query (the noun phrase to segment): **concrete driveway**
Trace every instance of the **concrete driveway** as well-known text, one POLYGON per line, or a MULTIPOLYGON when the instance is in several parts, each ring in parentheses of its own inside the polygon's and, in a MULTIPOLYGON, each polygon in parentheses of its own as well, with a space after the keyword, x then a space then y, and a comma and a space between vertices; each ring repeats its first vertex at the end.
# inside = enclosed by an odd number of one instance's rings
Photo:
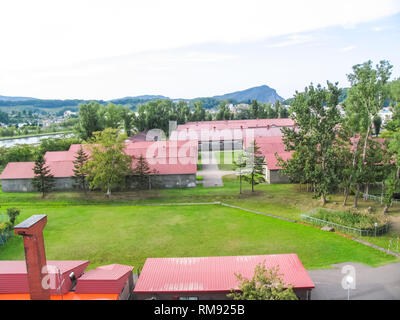
POLYGON ((224 185, 222 179, 223 176, 233 174, 236 172, 232 171, 220 171, 218 167, 217 160, 216 160, 214 152, 206 151, 201 151, 202 165, 202 170, 198 172, 203 178, 203 187, 221 187, 224 185))
POLYGON ((397 263, 375 268, 355 263, 343 263, 334 266, 334 269, 322 270, 313 270, 307 271, 316 286, 311 295, 312 300, 347 300, 348 290, 342 288, 342 281, 347 275, 351 275, 355 280, 355 288, 350 290, 350 300, 400 300, 400 263, 397 263), (345 268, 344 273, 341 272, 345 268), (354 270, 354 275, 352 274, 354 270))

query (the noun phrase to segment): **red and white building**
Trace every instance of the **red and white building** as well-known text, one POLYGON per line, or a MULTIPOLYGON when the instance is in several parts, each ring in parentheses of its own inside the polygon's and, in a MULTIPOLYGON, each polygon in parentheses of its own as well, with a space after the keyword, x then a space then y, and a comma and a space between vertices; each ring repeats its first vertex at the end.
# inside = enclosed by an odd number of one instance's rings
POLYGON ((252 278, 257 265, 264 264, 266 268, 278 267, 284 284, 293 286, 295 292, 299 299, 308 300, 311 296, 311 290, 315 287, 313 282, 296 254, 285 254, 279 255, 240 256, 226 257, 171 258, 150 258, 146 260, 134 290, 134 298, 140 300, 145 299, 168 300, 227 300, 227 295, 233 290, 237 292, 239 283, 235 274, 239 274, 248 279, 252 278))
POLYGON ((290 182, 289 178, 281 173, 281 168, 278 163, 278 157, 286 161, 291 158, 293 153, 292 151, 287 152, 281 136, 277 136, 275 137, 259 137, 252 139, 246 139, 244 144, 244 148, 250 147, 252 142, 256 141, 255 142, 265 159, 266 166, 265 167, 265 178, 268 183, 273 184, 282 184, 290 182))
MULTIPOLYGON (((138 156, 143 156, 147 161, 151 170, 156 172, 153 176, 154 183, 151 185, 163 188, 174 188, 195 187, 196 183, 196 179, 198 155, 198 146, 197 141, 152 141, 150 142, 138 142, 126 144, 125 153, 132 156, 132 167, 136 166, 138 156)), ((78 150, 82 147, 88 153, 88 147, 84 145, 72 145, 68 151, 47 152, 44 157, 47 165, 55 178, 55 190, 74 190, 73 172, 74 166, 73 162, 76 158, 78 150)), ((5 168, 0 176, 3 192, 31 192, 35 190, 32 184, 34 162, 10 162, 5 168)))
POLYGON ((295 125, 293 119, 254 119, 252 120, 232 120, 214 121, 190 122, 178 126, 176 130, 172 131, 170 136, 170 140, 184 141, 191 140, 195 140, 199 141, 200 150, 204 151, 209 150, 219 151, 226 150, 241 150, 243 147, 243 140, 248 139, 253 139, 259 137, 271 137, 282 136, 281 128, 288 127, 294 128, 295 125))

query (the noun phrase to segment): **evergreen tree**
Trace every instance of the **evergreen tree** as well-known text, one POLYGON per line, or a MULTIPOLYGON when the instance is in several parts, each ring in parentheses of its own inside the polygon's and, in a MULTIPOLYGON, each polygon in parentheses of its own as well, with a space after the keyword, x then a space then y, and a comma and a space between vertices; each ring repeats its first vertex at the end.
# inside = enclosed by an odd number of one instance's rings
POLYGON ((250 147, 246 148, 244 152, 245 159, 246 165, 245 172, 246 172, 243 176, 244 180, 250 183, 252 187, 252 192, 254 192, 254 186, 259 184, 265 182, 265 176, 264 169, 266 165, 265 158, 261 152, 255 141, 252 141, 250 147))
POLYGON ((233 170, 236 171, 236 175, 238 176, 240 185, 240 192, 238 193, 242 194, 242 178, 245 174, 246 172, 245 167, 246 169, 246 160, 242 154, 240 154, 238 158, 238 159, 233 161, 233 170))
POLYGON ((146 159, 141 155, 139 157, 135 158, 136 160, 136 164, 132 171, 132 173, 137 179, 139 187, 145 189, 151 189, 151 176, 157 174, 157 170, 151 170, 149 165, 146 159))
POLYGON ((73 162, 74 166, 73 170, 74 174, 73 178, 77 187, 85 192, 87 191, 87 184, 86 179, 87 175, 85 171, 85 165, 89 159, 89 157, 85 152, 81 146, 77 153, 77 154, 74 161, 73 162))
POLYGON ((50 167, 46 166, 46 164, 43 155, 41 155, 37 157, 33 170, 34 172, 34 177, 32 180, 32 184, 38 191, 42 193, 42 197, 44 197, 46 193, 50 192, 54 187, 55 183, 55 181, 54 177, 51 173, 50 167))
POLYGON ((379 115, 375 115, 374 119, 373 120, 373 125, 375 133, 375 136, 378 137, 380 133, 382 125, 382 119, 379 115))

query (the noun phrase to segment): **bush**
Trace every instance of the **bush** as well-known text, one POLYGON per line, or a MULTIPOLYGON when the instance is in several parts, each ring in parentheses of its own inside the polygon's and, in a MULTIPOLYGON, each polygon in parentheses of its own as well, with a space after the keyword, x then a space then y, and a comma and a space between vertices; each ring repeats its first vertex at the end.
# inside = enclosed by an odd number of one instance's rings
POLYGON ((318 219, 330 222, 349 227, 363 229, 371 229, 375 228, 375 223, 378 223, 378 227, 383 226, 386 222, 386 218, 381 215, 373 215, 347 211, 334 211, 323 209, 318 209, 311 216, 318 219))
POLYGON ((15 225, 15 221, 17 217, 20 213, 20 210, 16 208, 8 208, 7 210, 7 214, 9 218, 9 221, 12 225, 13 226, 15 225))

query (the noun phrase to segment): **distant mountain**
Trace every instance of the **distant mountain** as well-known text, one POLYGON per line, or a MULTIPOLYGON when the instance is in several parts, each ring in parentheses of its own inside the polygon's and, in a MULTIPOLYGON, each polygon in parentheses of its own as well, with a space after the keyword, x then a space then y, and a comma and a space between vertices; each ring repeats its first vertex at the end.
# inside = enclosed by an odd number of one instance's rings
POLYGON ((86 100, 76 99, 72 100, 48 99, 41 99, 22 97, 14 97, 0 96, 0 107, 4 111, 10 110, 8 108, 20 106, 26 108, 39 109, 45 111, 53 109, 61 110, 60 112, 67 110, 71 110, 76 111, 80 103, 87 103, 91 101, 96 101, 102 104, 110 102, 117 104, 127 105, 134 109, 136 109, 140 104, 159 99, 163 99, 175 101, 183 100, 192 103, 197 100, 201 100, 205 109, 217 108, 221 100, 226 100, 232 103, 248 103, 254 100, 263 103, 274 103, 277 101, 283 101, 284 99, 277 94, 276 90, 271 88, 266 85, 261 86, 222 95, 211 97, 207 97, 191 99, 172 99, 162 95, 149 95, 131 96, 107 101, 99 100, 86 100))
POLYGON ((23 101, 32 100, 36 100, 38 99, 27 97, 16 97, 4 96, 0 95, 0 100, 3 101, 23 101))
POLYGON ((278 95, 275 89, 273 89, 266 85, 255 87, 244 90, 213 97, 214 98, 222 100, 229 99, 235 100, 239 102, 248 102, 253 100, 257 100, 258 102, 265 103, 274 103, 277 101, 283 101, 284 99, 278 95))
POLYGON ((123 100, 148 100, 165 99, 169 100, 171 99, 167 97, 162 95, 142 95, 138 96, 132 96, 121 98, 110 100, 111 102, 123 100))

